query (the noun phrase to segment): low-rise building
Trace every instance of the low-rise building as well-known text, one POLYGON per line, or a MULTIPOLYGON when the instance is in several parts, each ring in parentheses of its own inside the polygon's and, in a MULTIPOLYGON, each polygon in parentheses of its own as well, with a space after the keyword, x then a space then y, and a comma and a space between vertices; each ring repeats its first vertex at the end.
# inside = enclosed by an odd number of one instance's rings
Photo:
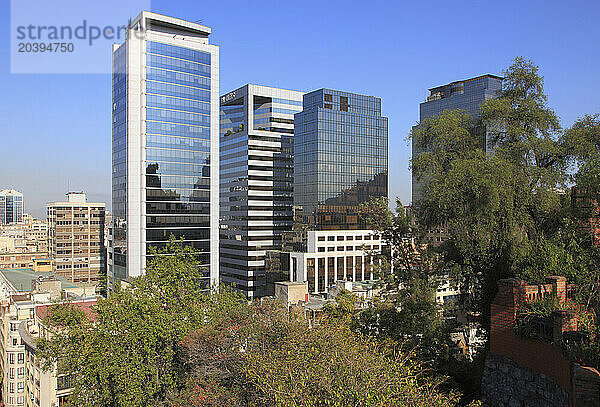
POLYGON ((374 271, 373 267, 379 264, 379 260, 376 255, 381 253, 384 243, 379 235, 369 230, 331 230, 329 231, 307 231, 306 251, 300 252, 290 252, 289 275, 290 281, 299 282, 308 281, 308 293, 326 293, 329 287, 339 280, 357 282, 374 279, 374 271))
MULTIPOLYGON (((37 340, 43 337, 49 338, 52 333, 45 321, 52 305, 48 304, 35 306, 32 318, 21 322, 19 326, 19 333, 25 349, 25 371, 27 379, 25 383, 26 399, 26 407, 58 407, 66 405, 69 396, 72 392, 72 377, 66 374, 61 374, 60 369, 45 370, 41 368, 42 362, 38 356, 37 340)), ((87 315, 91 315, 91 307, 97 303, 95 298, 84 298, 69 302, 74 306, 83 310, 87 315)))
MULTIPOLYGON (((85 297, 86 293, 94 292, 88 287, 83 287, 51 272, 28 269, 14 269, 10 270, 0 270, 0 371, 2 375, 2 401, 6 407, 40 406, 47 407, 63 405, 64 398, 70 391, 70 385, 58 377, 55 371, 44 372, 35 356, 35 336, 42 332, 41 327, 48 308, 55 301, 67 298, 74 303, 84 303, 88 305, 95 302, 95 297, 85 297)), ((36 262, 36 267, 41 270, 49 268, 50 262, 36 262)))

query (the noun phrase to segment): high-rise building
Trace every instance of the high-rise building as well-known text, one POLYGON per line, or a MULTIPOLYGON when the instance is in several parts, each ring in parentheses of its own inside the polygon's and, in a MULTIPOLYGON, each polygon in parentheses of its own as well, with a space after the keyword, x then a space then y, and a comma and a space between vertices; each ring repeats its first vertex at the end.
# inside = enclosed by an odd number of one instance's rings
POLYGON ((294 204, 301 213, 303 222, 309 230, 344 230, 364 228, 357 211, 359 205, 373 198, 388 196, 388 118, 381 116, 381 98, 327 89, 320 89, 304 95, 302 112, 295 115, 294 161, 294 204))
POLYGON ((324 293, 339 280, 356 281, 373 280, 374 253, 380 253, 385 244, 379 235, 370 230, 359 214, 359 206, 373 198, 388 197, 388 119, 381 115, 381 98, 326 89, 320 89, 304 95, 302 112, 295 115, 294 162, 294 216, 300 223, 291 234, 291 253, 283 253, 278 260, 288 279, 295 282, 308 282, 308 293, 324 293))
POLYGON ((48 236, 48 247, 50 259, 54 261, 54 270, 58 275, 76 283, 89 283, 94 285, 98 284, 100 277, 106 274, 106 262, 104 246, 105 203, 87 202, 86 194, 82 193, 69 192, 67 202, 56 202, 47 204, 48 236))
POLYGON ((221 203, 220 276, 222 281, 235 286, 251 298, 264 295, 265 283, 265 258, 267 250, 281 250, 282 232, 292 230, 294 114, 302 110, 302 92, 248 84, 221 97, 220 192, 221 203))
MULTIPOLYGON (((502 77, 489 74, 484 75, 460 81, 453 82, 446 85, 436 87, 429 89, 430 94, 425 101, 420 104, 420 113, 419 122, 428 118, 440 115, 444 110, 461 110, 469 113, 472 117, 477 118, 480 116, 480 106, 485 101, 497 97, 502 87, 502 77)), ((414 175, 412 178, 412 203, 414 204, 422 198, 422 188, 421 183, 414 175)), ((486 151, 490 149, 489 140, 490 132, 484 128, 480 128, 482 148, 486 151)), ((413 139, 412 150, 412 157, 416 157, 420 152, 415 144, 413 139)))
POLYGON ((172 235, 193 248, 202 266, 206 271, 206 285, 218 279, 219 167, 219 48, 209 43, 210 28, 199 24, 144 11, 129 24, 125 43, 113 47, 113 183, 112 187, 113 223, 109 253, 109 283, 138 276, 144 273, 152 248, 163 249, 172 235))
POLYGON ((23 223, 23 193, 13 190, 2 190, 0 193, 0 225, 5 225, 13 223, 23 223))

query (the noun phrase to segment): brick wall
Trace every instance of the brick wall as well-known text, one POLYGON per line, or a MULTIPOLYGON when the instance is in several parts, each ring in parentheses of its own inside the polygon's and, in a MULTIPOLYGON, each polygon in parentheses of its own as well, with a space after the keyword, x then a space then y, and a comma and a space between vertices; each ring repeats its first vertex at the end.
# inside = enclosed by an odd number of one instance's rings
MULTIPOLYGON (((544 298, 550 295, 555 295, 561 303, 566 300, 566 278, 561 276, 552 276, 547 279, 547 283, 539 285, 527 285, 524 281, 516 279, 507 279, 499 281, 498 293, 491 305, 490 351, 496 354, 509 357, 517 363, 530 369, 541 373, 555 380, 564 390, 569 391, 571 386, 570 362, 563 356, 561 350, 548 343, 537 340, 521 338, 515 335, 514 328, 517 311, 519 307, 530 301, 544 298)), ((553 335, 569 330, 573 325, 571 315, 567 313, 562 313, 555 318, 553 335)))
POLYGON ((575 314, 566 310, 555 310, 552 315, 552 343, 539 340, 522 338, 516 335, 514 329, 518 309, 528 302, 538 300, 553 295, 562 303, 566 300, 568 288, 565 277, 559 276, 548 277, 545 284, 527 285, 524 281, 516 279, 499 280, 497 295, 491 305, 490 351, 487 356, 482 383, 482 398, 486 406, 505 406, 509 407, 531 405, 566 406, 600 406, 600 373, 595 369, 571 363, 562 353, 560 346, 564 332, 577 331, 578 326, 575 314))

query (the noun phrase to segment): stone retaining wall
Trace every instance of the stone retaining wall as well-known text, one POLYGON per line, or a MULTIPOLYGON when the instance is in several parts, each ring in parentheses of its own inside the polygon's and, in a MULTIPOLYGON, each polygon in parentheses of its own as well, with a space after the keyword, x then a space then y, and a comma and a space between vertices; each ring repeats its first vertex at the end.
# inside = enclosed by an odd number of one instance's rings
POLYGON ((569 394, 553 379, 545 375, 518 364, 508 357, 499 355, 489 352, 486 358, 481 387, 483 406, 496 407, 535 407, 539 406, 558 407, 564 407, 569 406, 569 394))

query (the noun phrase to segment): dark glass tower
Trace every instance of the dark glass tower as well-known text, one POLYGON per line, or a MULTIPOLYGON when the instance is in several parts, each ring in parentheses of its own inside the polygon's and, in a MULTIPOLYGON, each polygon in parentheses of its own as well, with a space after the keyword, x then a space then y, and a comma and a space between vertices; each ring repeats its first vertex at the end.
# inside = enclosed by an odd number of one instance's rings
MULTIPOLYGON (((429 89, 430 94, 425 101, 420 104, 420 115, 419 122, 431 117, 439 115, 446 110, 461 110, 466 112, 475 118, 479 117, 481 104, 485 101, 496 97, 501 89, 502 85, 502 77, 489 74, 436 87, 429 89)), ((413 175, 412 182, 412 200, 413 204, 422 198, 421 186, 417 179, 413 175)), ((489 140, 488 133, 485 128, 481 128, 481 135, 482 147, 487 150, 489 147, 489 140)), ((413 158, 421 152, 417 150, 413 140, 412 151, 413 158)))
POLYGON ((303 226, 313 230, 348 230, 365 228, 358 215, 358 206, 374 197, 388 197, 388 119, 381 116, 381 98, 327 89, 320 89, 304 95, 302 112, 295 115, 294 159, 294 205, 301 214, 297 218, 302 220, 303 226))

